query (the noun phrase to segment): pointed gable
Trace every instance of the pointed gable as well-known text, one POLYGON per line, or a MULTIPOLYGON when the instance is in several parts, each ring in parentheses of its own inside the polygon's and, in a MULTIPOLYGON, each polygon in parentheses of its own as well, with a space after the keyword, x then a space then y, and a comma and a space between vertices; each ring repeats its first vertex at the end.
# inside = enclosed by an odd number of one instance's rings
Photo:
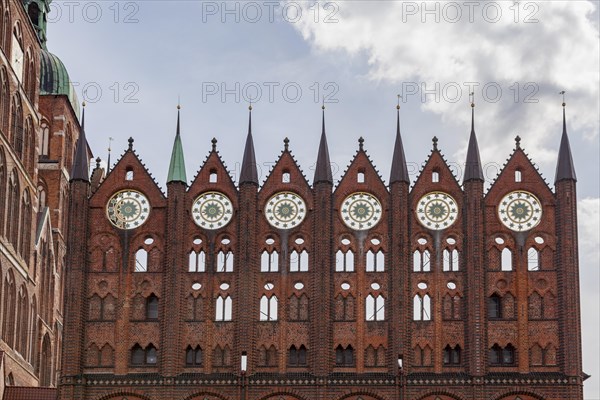
POLYGON ((131 189, 137 190, 145 194, 151 202, 153 208, 166 206, 166 200, 162 191, 137 154, 133 149, 133 139, 129 138, 130 143, 129 148, 123 155, 102 182, 90 200, 90 207, 104 207, 109 198, 116 192, 120 190, 131 189))
POLYGON ((437 148, 437 138, 433 137, 434 147, 429 157, 422 168, 420 173, 412 189, 411 194, 414 197, 419 197, 425 193, 431 191, 444 191, 449 193, 458 201, 458 197, 462 197, 462 190, 458 182, 456 177, 448 165, 442 153, 437 148))
POLYGON ((309 206, 312 201, 312 190, 306 178, 289 149, 289 141, 286 137, 284 141, 285 147, 280 156, 266 178, 260 190, 259 197, 259 202, 265 202, 274 192, 285 190, 293 191, 302 196, 309 206))
POLYGON ((188 190, 192 202, 199 194, 208 191, 219 191, 225 194, 231 199, 235 206, 237 199, 237 189, 233 180, 217 149, 217 141, 214 137, 211 142, 212 148, 191 184, 188 190))

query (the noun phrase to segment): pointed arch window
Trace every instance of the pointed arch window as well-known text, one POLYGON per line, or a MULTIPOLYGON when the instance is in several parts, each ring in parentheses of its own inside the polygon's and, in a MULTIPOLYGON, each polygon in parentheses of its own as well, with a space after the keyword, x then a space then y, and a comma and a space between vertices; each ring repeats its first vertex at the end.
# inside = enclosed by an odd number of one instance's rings
POLYGON ((502 348, 497 343, 492 346, 489 352, 489 361, 491 365, 514 365, 515 361, 515 356, 516 350, 513 345, 509 343, 506 347, 502 348))
POLYGON ((217 272, 233 272, 234 255, 232 251, 219 251, 217 257, 217 272))
POLYGON ((504 271, 512 271, 512 256, 513 256, 512 252, 509 248, 505 247, 502 251, 501 256, 501 270, 504 271))
POLYGON ((430 295, 426 294, 422 296, 418 294, 413 297, 413 320, 418 321, 427 321, 431 320, 431 300, 430 295))
POLYGON ((231 365, 231 360, 230 349, 227 345, 223 348, 218 346, 214 349, 213 354, 213 366, 218 367, 222 367, 231 365))
POLYGON ((521 170, 517 169, 516 171, 515 169, 515 182, 517 182, 517 183, 522 181, 522 174, 521 170))
POLYGON ((135 272, 147 272, 148 270, 148 253, 145 249, 141 248, 140 247, 135 254, 135 272))
POLYGON ((423 251, 415 250, 413 254, 413 272, 430 272, 431 268, 430 261, 430 253, 428 249, 423 251))
POLYGON ((336 297, 335 308, 335 317, 336 321, 354 321, 356 317, 355 316, 355 298, 350 294, 345 297, 341 294, 336 297))
POLYGON ((365 315, 366 321, 381 321, 385 320, 385 300, 383 296, 378 294, 377 298, 370 294, 366 297, 365 306, 365 315))
POLYGON ((132 167, 128 167, 126 168, 125 179, 127 181, 133 181, 134 177, 134 171, 132 167))
POLYGON ((489 297, 488 302, 488 318, 491 319, 501 319, 502 317, 502 298, 497 294, 495 293, 489 297))
POLYGON ((137 344, 135 345, 134 345, 131 351, 131 364, 135 366, 142 365, 144 364, 145 360, 145 352, 143 348, 138 344, 137 344))
POLYGON ((204 250, 195 251, 193 249, 189 254, 189 259, 188 272, 206 272, 206 254, 204 250))
POLYGON ((353 346, 349 345, 345 348, 340 345, 338 345, 336 349, 336 366, 341 367, 350 367, 354 366, 354 351, 353 346))
POLYGON ((438 171, 433 171, 431 176, 432 178, 432 182, 434 183, 438 183, 440 178, 440 175, 438 171))
POLYGON ((304 272, 308 271, 309 259, 309 255, 307 251, 303 250, 299 252, 295 250, 290 253, 290 272, 304 272))
POLYGON ((49 146, 50 138, 50 130, 47 122, 43 121, 41 125, 40 130, 40 155, 42 159, 48 159, 49 155, 50 145, 49 146))
POLYGON ((385 267, 385 257, 383 251, 379 250, 376 252, 369 250, 366 256, 366 272, 383 272, 385 267))
POLYGON ((354 253, 351 249, 344 252, 342 250, 338 250, 336 254, 336 272, 354 272, 354 253))
POLYGON ((159 301, 158 297, 153 294, 146 299, 146 319, 150 320, 154 320, 158 319, 159 305, 159 301))
POLYGON ((284 171, 282 174, 282 183, 290 183, 291 181, 291 177, 289 172, 288 171, 284 171))
POLYGON ((216 310, 215 321, 231 321, 232 317, 232 300, 230 296, 225 297, 219 296, 216 301, 216 310))
POLYGON ((260 321, 277 321, 278 317, 278 301, 277 296, 274 295, 269 298, 265 295, 263 295, 260 300, 260 321))
POLYGON ((298 298, 295 293, 289 298, 289 321, 308 321, 308 313, 309 309, 308 305, 308 297, 304 293, 298 298))
POLYGON ((217 183, 218 181, 218 175, 216 170, 215 169, 211 169, 213 170, 210 170, 209 179, 209 183, 217 183))
POLYGON ((274 345, 272 345, 268 348, 262 345, 259 351, 259 365, 265 367, 272 367, 277 366, 278 352, 274 345))
POLYGON ((278 272, 279 256, 278 251, 274 250, 270 252, 264 250, 261 255, 261 272, 278 272))
POLYGON ((302 367, 307 365, 307 348, 303 345, 297 348, 295 345, 292 345, 289 350, 288 361, 288 365, 291 367, 302 367))
POLYGON ((365 173, 361 171, 357 173, 357 183, 364 183, 365 181, 365 173))
POLYGON ((199 345, 194 348, 191 347, 193 346, 188 346, 186 350, 186 366, 202 366, 203 362, 203 353, 201 348, 199 345))
POLYGON ((532 247, 530 247, 527 252, 528 256, 528 271, 538 271, 541 269, 540 266, 540 253, 536 248, 532 247))
POLYGON ((459 271, 459 253, 457 249, 450 250, 446 248, 443 252, 443 271, 447 272, 452 271, 459 271))
POLYGON ((444 348, 443 357, 443 364, 446 366, 456 366, 461 364, 461 347, 457 344, 454 348, 448 345, 444 348))

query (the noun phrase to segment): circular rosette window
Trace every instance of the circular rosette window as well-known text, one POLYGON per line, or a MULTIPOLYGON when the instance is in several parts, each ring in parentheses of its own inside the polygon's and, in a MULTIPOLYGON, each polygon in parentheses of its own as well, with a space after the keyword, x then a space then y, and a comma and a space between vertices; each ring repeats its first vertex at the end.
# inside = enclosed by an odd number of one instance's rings
POLYGON ((204 193, 197 197, 192 206, 192 216, 194 221, 199 227, 210 230, 214 230, 219 229, 227 225, 231 220, 233 213, 232 201, 225 195, 219 192, 212 191, 204 193))
POLYGON ((422 197, 419 201, 417 205, 416 215, 420 223, 425 227, 432 230, 442 230, 450 226, 456 221, 458 213, 458 207, 456 202, 453 197, 446 193, 442 192, 430 192, 422 197))
POLYGON ((536 196, 526 191, 513 191, 503 197, 498 207, 498 216, 503 225, 512 230, 518 232, 530 230, 540 223, 542 215, 542 207, 540 202, 536 196))
POLYGON ((107 204, 106 209, 107 216, 109 220, 115 227, 126 230, 137 228, 146 222, 150 213, 151 208, 147 197, 143 194, 134 190, 125 190, 116 193, 110 198, 107 204))
POLYGON ((306 215, 306 205, 303 199, 295 193, 289 192, 279 192, 269 199, 264 209, 267 220, 270 225, 279 229, 290 229, 299 225, 304 219, 306 215))
POLYGON ((377 198, 370 194, 362 192, 358 192, 350 195, 344 199, 341 208, 341 217, 346 226, 354 230, 366 230, 372 228, 381 220, 382 214, 382 208, 381 204, 377 198))

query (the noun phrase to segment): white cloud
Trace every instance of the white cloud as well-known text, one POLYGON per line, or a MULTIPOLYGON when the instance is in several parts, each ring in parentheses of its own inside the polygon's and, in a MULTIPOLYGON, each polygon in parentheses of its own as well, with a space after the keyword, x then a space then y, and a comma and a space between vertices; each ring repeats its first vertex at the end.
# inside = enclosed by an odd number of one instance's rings
MULTIPOLYGON (((461 18, 456 18, 456 9, 443 2, 354 2, 338 2, 337 23, 325 23, 321 20, 316 24, 312 18, 302 18, 295 26, 317 52, 341 51, 357 57, 366 56, 369 66, 368 79, 395 85, 400 89, 409 82, 415 82, 431 91, 439 81, 442 97, 438 103, 431 94, 421 107, 440 116, 444 122, 463 126, 469 123, 469 115, 465 110, 468 92, 465 82, 479 82, 480 86, 475 89, 477 108, 476 124, 484 159, 493 159, 518 132, 523 138, 523 143, 538 163, 555 163, 560 122, 560 90, 567 90, 569 122, 576 132, 591 141, 598 136, 599 75, 598 29, 593 20, 596 4, 587 1, 567 2, 518 3, 519 14, 512 2, 491 2, 495 6, 487 7, 481 2, 471 10, 462 3, 450 3, 460 6, 461 18), (443 98, 454 98, 453 81, 462 87, 460 100, 452 102, 443 98), (492 104, 491 99, 496 96, 494 87, 500 87, 503 93, 498 102, 492 104), (536 104, 522 102, 529 93, 540 102, 536 104), (438 9, 439 23, 435 23, 436 13, 426 14, 424 7, 430 10, 438 9), (498 6, 503 16, 492 24, 498 6), (485 84, 491 84, 487 93, 488 103, 482 89, 485 84), (447 96, 443 96, 443 87, 449 83, 447 96), (524 87, 528 81, 534 85, 524 87)), ((405 101, 422 102, 420 95, 405 96, 405 101)), ((467 150, 462 149, 455 157, 461 160, 467 150)), ((309 15, 315 12, 306 8, 305 13, 309 15)))

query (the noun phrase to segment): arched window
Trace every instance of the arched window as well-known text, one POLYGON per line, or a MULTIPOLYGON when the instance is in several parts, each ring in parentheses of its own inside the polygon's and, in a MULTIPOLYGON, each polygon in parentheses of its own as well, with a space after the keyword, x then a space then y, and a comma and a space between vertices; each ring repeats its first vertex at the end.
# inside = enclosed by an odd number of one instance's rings
POLYGON ((307 351, 306 346, 302 345, 297 349, 295 345, 292 345, 289 350, 288 361, 288 365, 292 367, 302 367, 307 365, 307 351))
POLYGON ((259 351, 259 357, 258 364, 261 366, 272 367, 277 365, 277 351, 274 345, 272 345, 268 348, 262 345, 259 351))
POLYGON ((9 347, 14 347, 15 329, 15 319, 17 304, 17 298, 16 289, 12 273, 9 272, 4 282, 3 297, 3 316, 2 337, 9 347))
POLYGON ((336 297, 335 308, 335 319, 338 321, 354 321, 356 317, 355 316, 355 298, 350 294, 345 297, 340 294, 336 297))
POLYGON ((190 346, 187 347, 186 352, 186 366, 202 366, 203 362, 203 353, 201 348, 199 345, 194 348, 190 346))
POLYGON ((365 306, 365 317, 367 321, 381 321, 385 320, 385 300, 383 296, 378 294, 377 298, 370 294, 369 294, 366 299, 365 306))
POLYGON ((53 356, 51 342, 48 334, 45 334, 42 343, 42 351, 40 365, 40 386, 44 386, 46 387, 51 386, 52 382, 52 360, 53 356))
POLYGON ((502 251, 501 258, 501 270, 504 271, 512 271, 512 251, 508 248, 505 247, 502 251))
POLYGON ((278 272, 279 255, 276 250, 269 252, 265 250, 261 255, 261 272, 278 272))
POLYGON ((427 293, 423 296, 416 294, 413 299, 413 320, 418 321, 427 321, 431 320, 431 298, 427 293))
POLYGON ((46 191, 43 185, 38 185, 38 206, 40 213, 46 206, 46 191))
POLYGON ((452 271, 459 271, 459 253, 457 249, 450 250, 446 248, 443 252, 443 271, 447 272, 452 271))
POLYGON ((353 348, 350 344, 344 349, 340 344, 336 349, 336 366, 343 367, 350 367, 354 366, 354 355, 353 348))
POLYGON ((218 181, 218 177, 217 172, 215 169, 211 169, 210 171, 209 178, 209 183, 217 183, 218 181))
POLYGON ((450 347, 448 344, 444 349, 443 358, 443 364, 447 366, 455 366, 461 364, 461 348, 458 344, 454 347, 450 347))
POLYGON ((260 321, 277 321, 278 317, 278 298, 274 295, 269 298, 265 295, 263 295, 260 300, 260 321))
POLYGON ((229 251, 225 252, 219 250, 217 260, 217 272, 233 272, 233 265, 234 257, 233 252, 229 251))
POLYGON ((40 26, 39 15, 40 17, 40 12, 39 7, 36 2, 32 2, 28 5, 27 12, 31 21, 34 26, 40 26))
POLYGON ((435 171, 433 171, 432 174, 432 182, 434 183, 438 183, 439 181, 439 172, 435 171))
POLYGON ((336 254, 336 272, 354 272, 354 253, 351 249, 344 252, 342 250, 338 250, 336 254))
POLYGON ((198 252, 192 250, 189 254, 189 267, 188 272, 205 272, 206 268, 206 255, 203 249, 198 252))
POLYGON ((231 365, 231 361, 230 352, 229 346, 226 345, 223 349, 219 346, 216 347, 213 352, 213 366, 218 367, 231 365))
POLYGON ((290 255, 290 272, 304 272, 308 271, 308 253, 305 249, 300 252, 293 250, 290 255))
POLYGON ((282 183, 290 183, 291 179, 290 174, 288 171, 284 171, 282 175, 282 183))
POLYGON ((224 298, 219 296, 216 301, 216 310, 215 321, 231 321, 232 317, 232 300, 230 296, 224 298))
POLYGON ((127 181, 133 181, 134 177, 134 171, 132 167, 128 167, 126 168, 125 179, 127 181))
POLYGON ((489 354, 489 361, 491 365, 514 365, 515 361, 515 355, 516 351, 513 345, 509 343, 506 347, 502 348, 496 343, 491 347, 489 354))
POLYGON ((422 252, 416 249, 413 255, 413 272, 430 272, 430 254, 429 250, 425 250, 422 252))
POLYGON ((28 190, 24 190, 23 197, 21 207, 21 229, 19 249, 22 257, 28 263, 31 249, 30 248, 32 228, 32 211, 31 202, 29 196, 28 190))
POLYGON ((519 169, 515 170, 515 182, 517 182, 517 183, 522 181, 522 174, 521 170, 517 170, 519 169))
MULTIPOLYGON (((8 84, 6 71, 4 67, 0 67, 0 128, 4 133, 6 137, 10 137, 8 130, 9 111, 10 99, 10 92, 8 84)), ((0 29, 0 35, 2 32, 0 29)))
POLYGON ((135 272, 147 272, 148 270, 148 253, 145 249, 141 248, 139 249, 138 249, 135 255, 135 272))
POLYGON ((295 293, 290 297, 288 306, 289 312, 289 321, 308 321, 308 298, 305 293, 298 297, 295 293))
POLYGON ((494 293, 494 294, 489 297, 488 302, 488 318, 491 319, 498 319, 502 318, 502 298, 498 295, 494 293))
POLYGON ((144 364, 145 356, 145 352, 143 348, 138 344, 137 344, 135 345, 134 345, 131 351, 131 364, 134 365, 142 365, 144 364))
POLYGON ((20 98, 17 93, 13 98, 11 109, 11 130, 12 142, 14 150, 18 158, 21 159, 23 158, 24 146, 24 130, 23 112, 20 98))
POLYGON ((540 266, 540 252, 536 249, 534 247, 530 247, 527 252, 528 256, 528 271, 538 271, 541 269, 540 266))
POLYGON ((366 272, 383 272, 385 267, 385 257, 383 251, 380 250, 376 252, 369 250, 366 255, 366 272))
POLYGON ((107 343, 101 348, 100 353, 100 366, 111 367, 114 365, 114 349, 107 343))
POLYGON ((50 143, 50 131, 48 123, 45 120, 40 127, 40 155, 42 159, 49 159, 50 143))
POLYGON ((364 172, 358 172, 357 175, 357 183, 364 183, 365 181, 365 176, 364 172))
POLYGON ((7 176, 7 168, 4 156, 3 150, 0 146, 0 235, 4 235, 4 222, 6 203, 6 198, 7 176))
POLYGON ((149 319, 154 320, 158 319, 158 313, 159 299, 153 294, 146 299, 146 319, 149 319))
POLYGON ((15 250, 17 249, 18 243, 18 236, 20 217, 20 190, 17 175, 14 168, 9 183, 8 207, 6 229, 7 233, 6 234, 7 239, 12 243, 15 250))
POLYGON ((146 347, 145 352, 145 363, 148 365, 153 365, 157 364, 157 350, 153 344, 150 344, 146 347))

